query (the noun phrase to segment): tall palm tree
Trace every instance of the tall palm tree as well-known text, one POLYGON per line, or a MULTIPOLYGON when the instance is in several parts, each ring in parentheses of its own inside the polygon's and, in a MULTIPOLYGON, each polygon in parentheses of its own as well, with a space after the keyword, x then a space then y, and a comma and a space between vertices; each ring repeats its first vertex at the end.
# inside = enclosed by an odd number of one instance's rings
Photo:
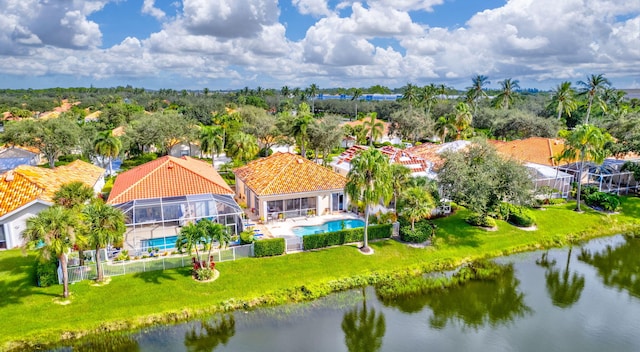
POLYGON ((233 135, 229 143, 228 152, 229 156, 235 159, 243 161, 248 161, 254 158, 259 152, 259 148, 256 137, 252 135, 243 132, 239 132, 233 135))
POLYGON ((402 191, 402 190, 406 188, 407 184, 411 178, 411 170, 407 167, 401 164, 394 163, 390 165, 392 177, 391 178, 394 203, 394 212, 397 216, 397 207, 398 197, 402 191))
POLYGON ((441 143, 445 143, 447 135, 449 135, 449 132, 455 128, 451 122, 451 119, 446 117, 447 116, 441 116, 436 120, 435 127, 435 131, 438 135, 441 143))
POLYGON ((200 145, 201 152, 210 153, 212 158, 212 166, 216 167, 215 166, 215 156, 219 156, 220 152, 224 151, 224 130, 222 126, 216 125, 210 126, 202 126, 199 137, 200 145))
POLYGON ((563 113, 570 117, 572 112, 577 109, 577 101, 575 100, 574 91, 569 81, 565 81, 560 83, 553 92, 551 103, 549 104, 549 108, 554 108, 558 114, 557 117, 558 121, 560 119, 563 113))
POLYGON ((603 74, 593 74, 587 77, 587 81, 578 81, 577 84, 583 87, 581 94, 587 95, 588 99, 588 103, 587 114, 584 123, 588 125, 594 99, 601 94, 604 89, 610 86, 610 81, 605 78, 603 74))
POLYGON ((80 181, 76 181, 64 184, 54 193, 53 199, 54 203, 69 209, 73 209, 85 204, 94 197, 94 189, 80 181))
POLYGON ((477 75, 472 78, 472 86, 467 88, 467 93, 466 93, 468 101, 473 104, 474 110, 474 114, 478 113, 477 112, 477 107, 479 99, 483 98, 487 98, 488 96, 484 89, 486 85, 492 83, 488 79, 488 77, 483 75, 477 75))
POLYGON ((63 281, 63 298, 69 297, 69 290, 67 266, 67 255, 72 249, 75 243, 75 228, 79 223, 77 215, 74 211, 58 205, 55 205, 42 211, 35 216, 26 220, 26 228, 22 235, 25 240, 26 246, 31 249, 39 248, 43 257, 49 259, 52 255, 57 258, 61 266, 63 281))
POLYGON ((378 113, 374 112, 368 113, 368 118, 362 123, 369 137, 369 146, 373 146, 373 141, 377 139, 382 137, 384 130, 384 123, 376 119, 378 113))
POLYGON ((311 110, 312 115, 315 114, 315 100, 317 95, 320 91, 319 87, 314 83, 309 86, 308 91, 309 97, 310 97, 312 101, 312 105, 311 110))
POLYGON ((196 256, 196 260, 200 262, 201 267, 203 266, 204 262, 201 257, 199 251, 199 247, 206 242, 204 238, 205 234, 203 230, 203 225, 197 226, 200 221, 197 223, 190 223, 182 227, 178 236, 176 240, 176 246, 177 250, 182 251, 183 249, 187 251, 187 254, 191 254, 195 249, 196 256))
POLYGON ((280 91, 281 95, 286 99, 288 99, 291 91, 289 87, 285 85, 285 86, 282 87, 280 91))
POLYGON ((370 148, 362 152, 352 159, 351 164, 352 168, 347 175, 347 182, 345 186, 345 193, 355 202, 360 201, 364 205, 365 211, 364 241, 362 251, 366 253, 371 252, 368 243, 368 232, 370 208, 381 201, 387 202, 392 195, 390 166, 388 158, 380 151, 376 149, 370 148))
POLYGON ((103 157, 107 157, 109 162, 109 175, 113 174, 112 163, 112 159, 118 156, 122 147, 122 143, 119 138, 113 136, 112 132, 113 131, 110 130, 99 133, 93 143, 94 147, 94 151, 99 155, 103 157))
POLYGON ((558 134, 565 139, 564 148, 560 157, 566 160, 579 160, 579 165, 577 185, 577 204, 576 211, 581 211, 580 205, 581 201, 581 187, 584 165, 585 161, 590 160, 596 163, 602 163, 609 152, 604 147, 606 143, 612 141, 612 137, 608 133, 604 132, 599 128, 593 125, 587 124, 577 126, 573 131, 562 131, 558 134))
POLYGON ((494 103, 496 107, 501 107, 505 110, 508 110, 513 103, 515 99, 516 94, 515 90, 520 88, 518 80, 512 80, 510 77, 500 82, 500 92, 495 98, 494 103))
POLYGON ((471 113, 467 104, 463 102, 459 102, 456 106, 455 110, 455 114, 453 122, 453 126, 454 126, 457 132, 457 140, 460 140, 462 135, 461 136, 462 131, 466 130, 471 124, 473 119, 473 115, 471 113))
POLYGON ((351 96, 352 94, 351 100, 354 101, 355 105, 355 118, 357 121, 358 117, 358 102, 363 93, 363 90, 359 88, 353 88, 351 91, 351 96))
POLYGON ((126 230, 125 219, 124 214, 119 210, 110 205, 106 204, 101 199, 97 199, 85 207, 84 206, 83 212, 89 244, 96 250, 97 281, 103 281, 104 277, 102 265, 101 250, 110 244, 120 242, 126 230))
POLYGON ((400 101, 405 102, 408 104, 410 113, 412 112, 412 109, 414 105, 416 105, 419 100, 418 95, 418 88, 414 85, 408 82, 404 89, 403 95, 400 99, 400 101))
POLYGON ((436 202, 431 193, 422 187, 411 187, 404 192, 400 200, 401 214, 407 217, 411 223, 411 229, 415 231, 415 222, 430 217, 436 206, 436 202))
POLYGON ((314 118, 312 116, 309 112, 309 106, 305 103, 300 103, 297 116, 293 121, 293 125, 291 127, 291 134, 298 142, 302 156, 306 158, 306 147, 308 136, 308 129, 311 124, 315 122, 314 118))
POLYGON ((438 87, 434 86, 436 85, 432 83, 423 87, 418 90, 418 99, 421 105, 425 106, 425 112, 428 119, 430 116, 430 112, 432 107, 437 101, 438 91, 438 87))

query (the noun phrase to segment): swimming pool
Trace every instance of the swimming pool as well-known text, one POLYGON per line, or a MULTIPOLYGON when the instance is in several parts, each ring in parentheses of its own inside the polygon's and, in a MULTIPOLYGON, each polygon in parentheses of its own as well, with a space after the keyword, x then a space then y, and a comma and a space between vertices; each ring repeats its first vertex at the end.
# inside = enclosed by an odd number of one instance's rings
POLYGON ((175 244, 178 236, 170 236, 168 237, 158 238, 143 240, 141 242, 141 246, 144 251, 148 248, 157 248, 163 250, 172 249, 176 247, 175 244))
POLYGON ((360 227, 364 227, 364 221, 359 219, 345 219, 343 220, 337 220, 329 221, 319 225, 307 226, 301 226, 292 228, 293 233, 297 236, 301 237, 306 235, 337 231, 344 229, 356 228, 360 227))

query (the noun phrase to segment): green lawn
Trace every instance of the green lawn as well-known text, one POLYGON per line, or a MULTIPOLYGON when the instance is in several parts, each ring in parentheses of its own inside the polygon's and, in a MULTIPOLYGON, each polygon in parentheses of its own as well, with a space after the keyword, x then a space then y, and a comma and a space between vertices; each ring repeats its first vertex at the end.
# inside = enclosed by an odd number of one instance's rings
POLYGON ((458 264, 464 261, 531 249, 542 246, 562 245, 567 242, 567 236, 580 239, 617 233, 625 226, 640 224, 640 198, 623 198, 623 213, 607 215, 588 210, 580 214, 573 211, 574 203, 534 211, 538 227, 537 231, 525 231, 498 220, 499 231, 488 231, 470 226, 462 220, 468 211, 462 209, 452 216, 436 220, 438 227, 437 248, 413 248, 391 240, 372 243, 376 254, 369 256, 361 255, 355 246, 347 246, 270 258, 248 258, 216 265, 222 275, 213 283, 198 283, 191 279, 189 268, 150 272, 113 277, 109 285, 94 287, 87 281, 71 285, 72 299, 70 305, 60 305, 53 302, 61 293, 62 287, 35 288, 32 265, 35 255, 24 256, 19 250, 0 251, 0 349, 7 348, 12 341, 56 341, 67 332, 78 332, 94 330, 103 327, 134 327, 173 317, 178 320, 225 306, 236 307, 240 301, 252 305, 262 302, 282 302, 277 297, 285 297, 290 290, 304 286, 310 290, 326 288, 328 282, 347 279, 354 276, 367 277, 374 273, 388 273, 409 268, 426 270, 440 263, 458 264))

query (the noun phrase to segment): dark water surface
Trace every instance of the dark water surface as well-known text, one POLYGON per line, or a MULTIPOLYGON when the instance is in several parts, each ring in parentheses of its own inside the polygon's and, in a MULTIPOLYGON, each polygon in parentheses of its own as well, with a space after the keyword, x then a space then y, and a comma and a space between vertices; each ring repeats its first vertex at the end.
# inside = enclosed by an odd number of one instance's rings
POLYGON ((459 288, 387 302, 378 299, 374 288, 338 293, 314 302, 241 312, 177 325, 147 329, 136 333, 95 336, 72 347, 59 347, 56 351, 245 351, 518 351, 640 351, 640 239, 627 239, 621 235, 570 248, 523 254, 497 259, 501 263, 512 265, 513 270, 508 270, 495 281, 471 282, 459 288))

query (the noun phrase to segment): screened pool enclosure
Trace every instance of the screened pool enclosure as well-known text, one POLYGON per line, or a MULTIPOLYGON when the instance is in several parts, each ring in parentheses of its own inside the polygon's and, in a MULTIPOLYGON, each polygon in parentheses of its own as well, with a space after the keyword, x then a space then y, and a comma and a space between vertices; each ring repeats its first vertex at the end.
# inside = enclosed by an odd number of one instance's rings
POLYGON ((243 230, 242 225, 243 211, 231 195, 205 194, 172 197, 141 199, 115 205, 119 209, 125 214, 127 229, 125 236, 125 248, 139 250, 147 250, 151 242, 154 248, 167 249, 172 249, 175 240, 175 236, 179 235, 181 227, 190 223, 194 223, 201 219, 206 218, 226 226, 234 236, 243 230))

